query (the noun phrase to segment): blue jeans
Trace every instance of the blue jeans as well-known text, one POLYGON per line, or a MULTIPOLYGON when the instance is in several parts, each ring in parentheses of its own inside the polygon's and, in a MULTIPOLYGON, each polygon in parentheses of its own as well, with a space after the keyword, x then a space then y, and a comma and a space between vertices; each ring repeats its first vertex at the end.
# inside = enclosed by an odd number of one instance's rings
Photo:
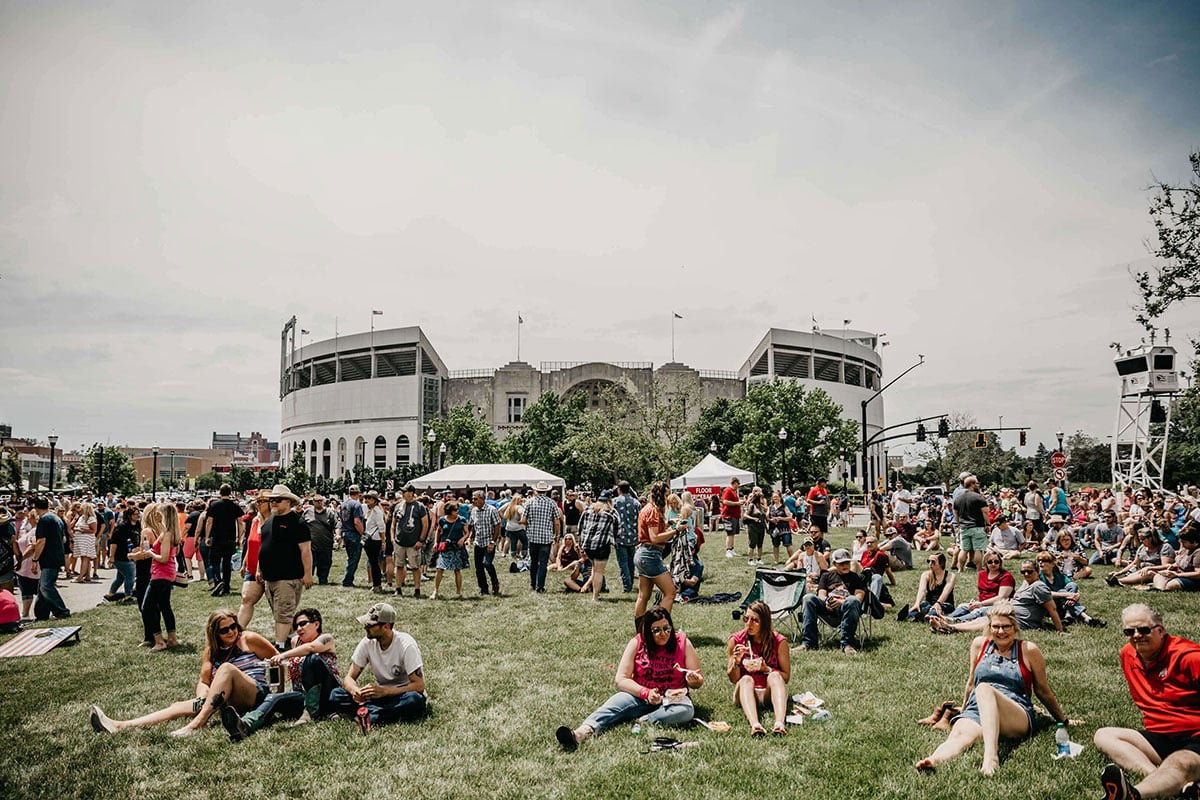
POLYGON ((976 619, 987 615, 988 607, 982 607, 972 610, 965 604, 958 607, 946 617, 952 622, 961 622, 976 619))
POLYGON ((621 577, 623 589, 626 593, 632 591, 634 574, 633 568, 636 549, 636 545, 627 545, 615 544, 614 548, 621 577))
POLYGON ((120 593, 124 596, 132 596, 135 576, 135 566, 134 562, 128 561, 114 561, 112 565, 117 572, 112 582, 108 591, 108 595, 116 595, 119 586, 124 582, 124 590, 120 593))
POLYGON ((316 549, 312 549, 313 570, 319 584, 323 585, 327 585, 332 562, 332 549, 316 549))
POLYGON ((477 582, 481 594, 488 594, 489 588, 486 579, 490 578, 492 587, 498 592, 499 588, 498 577, 494 565, 494 548, 490 551, 488 547, 474 546, 475 570, 477 582))
MULTIPOLYGON (((364 704, 368 710, 372 725, 387 724, 418 719, 426 714, 427 706, 426 696, 416 692, 406 692, 400 695, 373 699, 364 704)), ((360 706, 345 689, 338 687, 330 694, 330 703, 337 713, 353 718, 360 706)))
POLYGON ((548 563, 552 544, 539 544, 529 543, 530 557, 530 581, 532 591, 544 592, 548 563))
POLYGON ((71 612, 66 606, 55 585, 60 569, 59 567, 41 567, 38 580, 38 593, 34 606, 34 614, 36 619, 43 621, 52 616, 56 618, 66 618, 71 616, 71 612))
POLYGON ((1107 564, 1111 564, 1116 557, 1120 555, 1120 548, 1118 547, 1104 553, 1098 550, 1091 555, 1088 562, 1090 565, 1107 564))
POLYGON ((840 626, 840 647, 858 646, 856 635, 858 622, 861 615, 861 604, 857 597, 852 595, 847 597, 838 610, 831 611, 827 609, 825 602, 814 593, 806 594, 803 601, 803 617, 802 642, 811 649, 816 649, 818 645, 818 618, 840 626))
POLYGON ((208 545, 205 543, 204 536, 196 535, 196 548, 204 564, 205 577, 208 583, 212 584, 215 580, 215 573, 210 559, 211 551, 208 545))
POLYGON ((694 716, 694 707, 690 701, 682 703, 673 703, 669 705, 654 705, 624 691, 620 691, 613 695, 583 722, 597 734, 617 724, 636 719, 652 724, 672 726, 681 726, 690 722, 694 716))
POLYGON ((348 587, 352 585, 357 571, 362 550, 361 538, 356 535, 343 535, 343 542, 347 557, 347 561, 345 571, 341 585, 348 587))

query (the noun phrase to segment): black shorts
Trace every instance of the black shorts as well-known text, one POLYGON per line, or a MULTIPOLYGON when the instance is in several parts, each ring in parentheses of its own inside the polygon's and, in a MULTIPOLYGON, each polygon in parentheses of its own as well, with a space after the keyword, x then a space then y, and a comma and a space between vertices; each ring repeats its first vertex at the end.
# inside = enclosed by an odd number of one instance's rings
POLYGON ((38 593, 38 579, 20 575, 16 576, 22 597, 36 597, 38 593))
POLYGON ((735 536, 740 533, 741 525, 741 518, 726 517, 722 519, 722 528, 728 536, 735 536))
POLYGON ((1200 734, 1166 734, 1150 732, 1143 729, 1139 732, 1153 748, 1162 760, 1173 753, 1183 750, 1187 750, 1200 755, 1200 734))
POLYGON ((597 549, 585 548, 584 549, 589 558, 594 561, 608 561, 611 555, 611 546, 606 544, 597 549))
POLYGON ((811 523, 820 529, 824 533, 828 533, 828 516, 819 516, 813 515, 811 518, 811 523))

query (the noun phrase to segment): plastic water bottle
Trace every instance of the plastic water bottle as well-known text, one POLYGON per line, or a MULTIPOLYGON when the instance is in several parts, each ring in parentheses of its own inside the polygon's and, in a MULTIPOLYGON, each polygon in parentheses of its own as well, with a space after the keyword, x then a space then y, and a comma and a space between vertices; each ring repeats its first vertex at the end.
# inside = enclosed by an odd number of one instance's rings
POLYGON ((641 730, 641 726, 640 722, 636 722, 631 726, 631 731, 632 735, 637 736, 639 735, 641 730))
POLYGON ((1057 750, 1057 756, 1062 757, 1068 757, 1071 755, 1070 738, 1066 723, 1058 723, 1055 735, 1056 746, 1057 750))

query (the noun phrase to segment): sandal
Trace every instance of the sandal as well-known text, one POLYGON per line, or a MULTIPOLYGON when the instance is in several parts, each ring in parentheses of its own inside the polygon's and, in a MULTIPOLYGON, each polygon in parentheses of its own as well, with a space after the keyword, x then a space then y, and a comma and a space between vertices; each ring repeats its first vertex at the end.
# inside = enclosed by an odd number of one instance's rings
POLYGON ((751 733, 752 738, 760 738, 765 737, 766 733, 765 727, 760 724, 755 724, 757 725, 752 726, 751 733))
POLYGON ((785 724, 778 722, 773 725, 772 734, 778 736, 786 736, 788 732, 785 724))

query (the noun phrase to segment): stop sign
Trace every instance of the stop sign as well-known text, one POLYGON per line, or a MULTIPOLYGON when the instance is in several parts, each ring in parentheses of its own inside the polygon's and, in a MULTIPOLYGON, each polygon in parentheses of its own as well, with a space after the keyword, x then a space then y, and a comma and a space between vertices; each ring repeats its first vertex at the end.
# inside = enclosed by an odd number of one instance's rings
POLYGON ((1051 456, 1050 461, 1052 466, 1056 468, 1061 468, 1065 467, 1067 463, 1067 459, 1064 453, 1055 451, 1051 456))

